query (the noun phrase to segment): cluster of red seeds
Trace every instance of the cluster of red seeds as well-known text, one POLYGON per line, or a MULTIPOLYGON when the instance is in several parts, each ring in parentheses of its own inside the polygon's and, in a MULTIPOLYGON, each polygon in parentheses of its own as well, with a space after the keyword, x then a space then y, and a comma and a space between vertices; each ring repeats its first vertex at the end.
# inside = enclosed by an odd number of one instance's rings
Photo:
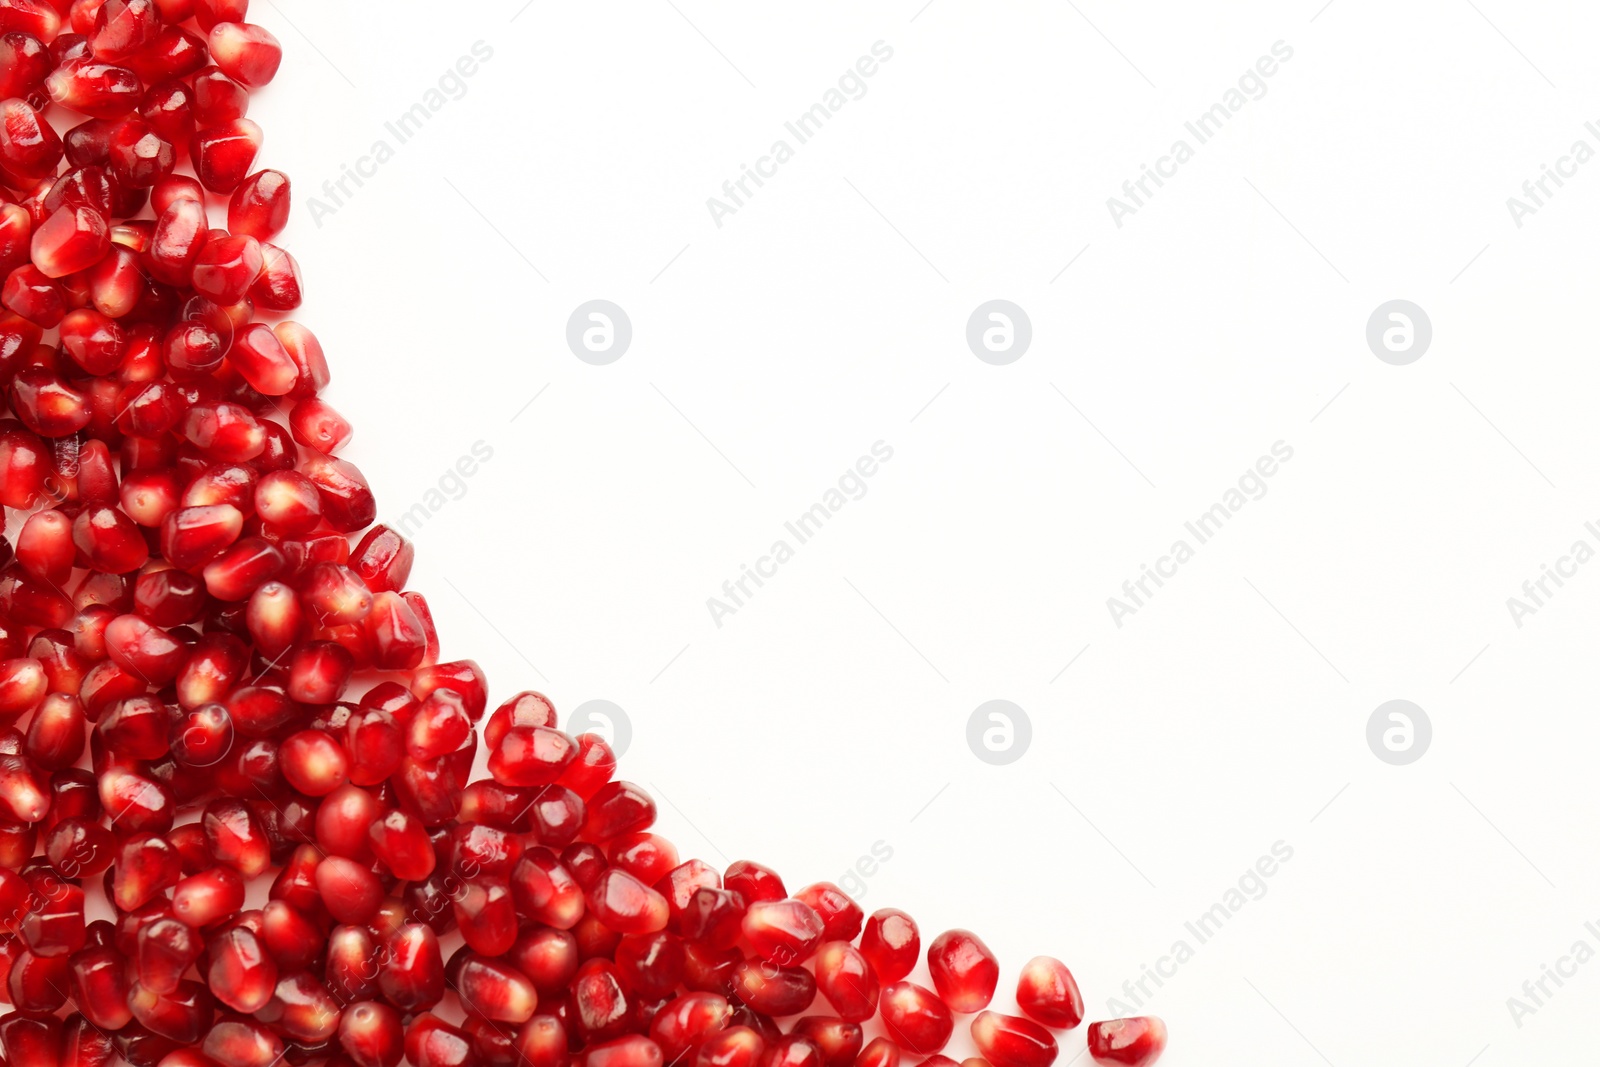
MULTIPOLYGON (((0 972, 0 1053, 12 1067, 244 1067, 323 1063, 340 1067, 568 1067, 897 1067, 904 1052, 940 1067, 955 1013, 976 1013, 970 1035, 992 1067, 1049 1067, 1058 1051, 1049 1029, 1079 1026, 1083 1002, 1066 967, 1042 956, 1024 967, 1016 995, 1025 1019, 986 1011, 999 979, 995 958, 974 934, 951 930, 927 947, 934 992, 905 980, 922 953, 916 923, 892 908, 867 917, 838 887, 822 882, 790 895, 774 870, 742 860, 720 873, 649 832, 656 806, 640 787, 613 778, 617 761, 601 737, 560 733, 549 700, 531 691, 504 702, 483 724, 490 779, 470 782, 488 690, 474 662, 442 662, 426 600, 405 589, 413 548, 375 520, 374 499, 359 469, 335 456, 351 427, 317 395, 329 380, 321 346, 303 325, 253 321, 300 305, 298 264, 271 241, 288 221, 288 177, 254 167, 262 131, 245 117, 249 93, 275 76, 282 50, 269 32, 245 22, 247 0, 0 0, 0 382, 11 417, 0 420, 0 505, 25 514, 13 546, 0 537, 0 972), (104 889, 114 920, 86 921, 86 884, 104 889), (245 909, 247 884, 276 872, 263 907, 245 909), (208 206, 226 197, 227 229, 210 229, 208 206), (454 930, 465 943, 445 961, 439 939, 454 930), (863 1024, 877 1017, 885 1034, 864 1045, 863 1024), (834 1014, 801 1017, 821 994, 834 1014), (459 1005, 459 1027, 432 1013, 459 1005)), ((1088 1051, 1104 1063, 1149 1065, 1166 1044, 1159 1019, 1093 1024, 1088 1051)))

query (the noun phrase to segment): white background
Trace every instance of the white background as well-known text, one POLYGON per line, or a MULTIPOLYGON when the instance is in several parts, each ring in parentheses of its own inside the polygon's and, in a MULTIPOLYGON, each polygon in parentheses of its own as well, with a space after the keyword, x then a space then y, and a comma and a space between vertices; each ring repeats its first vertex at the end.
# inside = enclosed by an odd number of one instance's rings
MULTIPOLYGON (((1146 1004, 1171 1025, 1170 1065, 1555 1063, 1595 1049, 1600 962, 1590 963, 1517 1028, 1505 1003, 1599 919, 1593 648, 1600 565, 1585 569, 1519 629, 1505 603, 1598 519, 1592 298, 1600 161, 1517 228, 1505 203, 1600 118, 1590 5, 1487 0, 1180 3, 740 4, 718 0, 349 5, 259 0, 252 12, 288 50, 281 77, 252 106, 268 137, 261 161, 293 175, 298 203, 284 242, 302 260, 310 295, 302 312, 334 362, 332 400, 359 428, 351 449, 394 522, 480 440, 494 456, 419 532, 414 586, 428 594, 450 655, 477 658, 501 697, 534 686, 566 711, 597 697, 625 707, 634 731, 623 772, 662 798, 661 830, 706 860, 762 859, 798 885, 841 876, 880 840, 894 855, 866 884, 864 907, 906 907, 930 936, 951 925, 976 929, 1003 959, 1002 1001, 1029 955, 1053 953, 1074 968, 1094 1018, 1176 940, 1279 840, 1294 858, 1146 1004), (1295 457, 1145 608, 1116 628, 1105 603, 1281 439, 1295 457), (895 457, 748 605, 715 627, 705 604, 880 439, 895 457), (1114 226, 1105 204, 1281 39, 1295 51, 1266 87, 1138 214, 1114 226), (881 39, 895 56, 745 207, 716 227, 704 204, 881 39), (309 201, 481 39, 494 57, 344 206, 314 222, 309 201), (981 363, 964 342, 967 316, 993 297, 1018 302, 1032 318, 1033 346, 1009 367, 981 363), (1427 309, 1435 340, 1412 366, 1380 363, 1363 338, 1373 308, 1400 297, 1427 309), (634 341, 614 365, 589 366, 565 346, 567 316, 594 297, 627 309, 634 341), (1427 709, 1434 742, 1413 766, 1385 765, 1366 746, 1367 717, 1394 697, 1427 709), (1034 739, 1022 760, 995 768, 967 749, 967 716, 996 697, 1027 709, 1034 739)), ((1083 1048, 1082 1030, 1062 1036, 1063 1064, 1083 1048)))

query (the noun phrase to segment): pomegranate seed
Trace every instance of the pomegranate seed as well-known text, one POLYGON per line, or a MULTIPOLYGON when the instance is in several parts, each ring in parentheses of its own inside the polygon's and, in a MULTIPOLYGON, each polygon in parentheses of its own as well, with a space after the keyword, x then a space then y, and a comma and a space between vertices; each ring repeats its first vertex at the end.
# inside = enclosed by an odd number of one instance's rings
POLYGON ((799 963, 810 957, 822 940, 824 927, 821 919, 814 910, 798 900, 786 899, 777 901, 758 901, 750 905, 742 922, 742 931, 756 952, 769 961, 782 964, 799 963))
POLYGON ((252 174, 234 190, 230 198, 228 210, 228 228, 231 233, 251 236, 262 242, 269 241, 283 230, 289 220, 291 180, 281 171, 267 169, 252 174))
MULTIPOLYGON (((23 99, 9 99, 0 104, 0 171, 7 172, 17 180, 14 184, 21 185, 53 174, 64 152, 62 141, 47 121, 23 99)), ((0 29, 13 29, 0 20, 0 29)))
POLYGON ((252 24, 235 22, 220 22, 211 27, 208 43, 213 60, 222 71, 248 89, 256 89, 268 84, 276 74, 282 58, 282 50, 276 38, 264 28, 252 24))
POLYGON ((532 983, 522 973, 507 965, 475 955, 469 955, 461 964, 454 980, 454 988, 469 1014, 498 1022, 520 1024, 531 1019, 538 1004, 538 995, 532 983))
POLYGON ((880 999, 880 1012, 891 1039, 905 1051, 926 1056, 940 1051, 946 1044, 953 1029, 953 1019, 950 1011, 933 992, 913 983, 900 981, 883 988, 880 999))
POLYGON ((1045 1028, 1027 1019, 983 1010, 971 1023, 971 1034, 975 1043, 986 1059, 995 1067, 1047 1067, 1055 1061, 1058 1051, 1056 1040, 1045 1028))
POLYGON ((860 948, 881 980, 888 982, 899 982, 915 967, 921 950, 919 930, 913 919, 904 912, 897 909, 887 908, 878 911, 869 917, 861 937, 860 948))
POLYGON ((243 117, 198 130, 190 144, 190 156, 194 163, 197 176, 206 189, 219 194, 231 194, 248 175, 262 143, 262 130, 253 122, 243 117))
POLYGON ((898 1046, 886 1037, 878 1037, 869 1042, 856 1059, 855 1067, 899 1067, 901 1056, 898 1046))
POLYGON ((928 963, 935 988, 946 1005, 956 1012, 969 1013, 985 1008, 992 998, 998 979, 998 963, 995 956, 977 936, 969 931, 957 929, 940 934, 928 947, 928 963))
POLYGON ((330 856, 323 859, 316 868, 316 885, 330 914, 340 922, 353 924, 366 922, 375 914, 383 898, 382 884, 369 868, 345 857, 330 856))
POLYGON ((439 1003, 444 993, 444 967, 436 935, 430 927, 419 923, 407 923, 398 929, 384 944, 382 956, 386 964, 380 971, 379 982, 384 998, 395 1007, 408 1014, 425 1010, 439 1003))
POLYGON ((837 1013, 846 1021, 859 1022, 871 1018, 877 1011, 880 991, 878 977, 864 954, 849 942, 836 940, 824 943, 818 950, 815 959, 815 971, 818 988, 837 1013))
POLYGON ((810 972, 800 967, 783 967, 746 959, 732 972, 731 987, 734 996, 754 1010, 769 1016, 784 1016, 798 1014, 810 1006, 817 992, 816 981, 810 972))
POLYGON ((134 70, 86 56, 68 60, 56 68, 45 80, 45 88, 53 102, 68 109, 99 119, 113 119, 126 115, 137 107, 143 94, 143 84, 134 70))
POLYGON ((400 1014, 388 1005, 371 999, 348 1005, 341 1017, 338 1036, 340 1046, 357 1067, 397 1067, 404 1054, 404 1031, 400 1014))
POLYGON ((1164 1022, 1156 1017, 1133 1017, 1092 1023, 1087 1030, 1088 1050, 1096 1062, 1133 1067, 1148 1067, 1159 1059, 1167 1044, 1167 1030, 1164 1022))
POLYGON ((726 998, 712 992, 691 992, 671 1000, 658 1011, 649 1026, 649 1035, 669 1061, 675 1062, 727 1025, 732 1009, 726 998))
POLYGON ((1052 957, 1040 956, 1032 959, 1023 967, 1017 987, 1017 1003, 1025 1015, 1046 1026, 1062 1029, 1073 1029, 1081 1023, 1084 1013, 1083 1001, 1075 980, 1065 965, 1052 957))
POLYGON ((127 1005, 129 988, 125 958, 114 949, 91 947, 74 954, 70 961, 73 1000, 90 1024, 104 1030, 119 1031, 133 1020, 127 1005))
POLYGON ((132 55, 154 42, 161 29, 161 17, 152 0, 105 0, 93 22, 93 29, 89 36, 89 44, 94 54, 108 61, 116 61, 132 55))
POLYGON ((794 1028, 794 1034, 805 1039, 817 1048, 821 1055, 823 1067, 852 1067, 861 1051, 863 1040, 862 1027, 856 1023, 834 1018, 814 1016, 801 1019, 794 1028))
MULTIPOLYGON (((0 293, 0 302, 13 313, 44 329, 54 328, 62 319, 67 311, 66 296, 61 286, 34 265, 28 264, 17 268, 9 274, 0 293)), ((34 371, 44 368, 29 368, 34 371)))
POLYGON ((809 906, 824 920, 824 937, 828 940, 852 941, 861 933, 863 922, 863 911, 850 896, 833 883, 821 882, 804 888, 797 892, 794 897, 809 906))
POLYGON ((27 32, 11 31, 0 36, 0 99, 21 98, 27 96, 39 87, 54 65, 49 53, 40 39, 27 32))
POLYGON ((284 1058, 286 1050, 284 1042, 266 1026, 246 1020, 227 1020, 214 1025, 206 1036, 201 1049, 206 1057, 220 1067, 272 1067, 284 1058))

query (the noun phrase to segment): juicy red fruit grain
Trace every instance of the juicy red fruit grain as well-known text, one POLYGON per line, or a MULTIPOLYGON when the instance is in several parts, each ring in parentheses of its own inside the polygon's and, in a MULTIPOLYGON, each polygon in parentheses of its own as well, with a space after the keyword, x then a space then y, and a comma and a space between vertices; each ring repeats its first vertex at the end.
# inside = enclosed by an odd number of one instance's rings
POLYGON ((1098 1063, 1128 1067, 1148 1067, 1159 1059, 1167 1044, 1167 1028, 1161 1019, 1152 1016, 1126 1018, 1091 1024, 1087 1032, 1088 1050, 1092 1058, 1098 1063))
POLYGON ((928 947, 929 969, 936 991, 947 1006, 958 1013, 971 1013, 986 1007, 991 1000, 998 981, 999 968, 997 958, 976 935, 967 930, 953 930, 940 934, 928 947))

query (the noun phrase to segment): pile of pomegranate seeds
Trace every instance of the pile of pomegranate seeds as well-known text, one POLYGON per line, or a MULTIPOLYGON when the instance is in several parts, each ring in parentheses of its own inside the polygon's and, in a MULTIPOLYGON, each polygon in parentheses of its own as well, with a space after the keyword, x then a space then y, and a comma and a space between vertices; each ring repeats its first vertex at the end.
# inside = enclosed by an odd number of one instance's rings
MULTIPOLYGON (((938 1067, 960 1012, 982 1057, 966 1067, 1050 1067, 1059 1031, 1083 1022, 1078 985, 1059 961, 1039 956, 1020 972, 1017 1018, 986 1010, 1000 981, 997 959, 972 932, 949 930, 927 946, 932 989, 906 980, 922 955, 917 924, 892 908, 870 916, 828 882, 789 893, 776 871, 742 860, 721 873, 650 832, 656 805, 640 787, 613 778, 617 761, 601 737, 561 733, 551 702, 532 691, 511 697, 482 722, 490 779, 471 782, 488 685, 473 661, 443 662, 426 599, 406 588, 413 546, 381 524, 362 472, 336 455, 352 428, 317 395, 330 380, 318 340, 297 322, 255 322, 299 307, 302 281, 294 257, 271 242, 288 222, 289 178, 255 166, 263 131, 246 117, 250 91, 273 80, 282 51, 270 33, 245 21, 247 0, 0 0, 0 387, 0 498, 16 545, 0 537, 0 994, 0 1055, 13 1067, 261 1067, 324 1063, 338 1067, 566 1067, 897 1067, 906 1054, 938 1067), (245 909, 248 883, 271 878, 265 906, 245 909), (86 904, 103 896, 113 920, 86 921, 86 904), (440 940, 455 933, 463 944, 445 960, 440 940)), ((1091 1025, 1087 1050, 1101 1063, 1150 1065, 1166 1045, 1161 1020, 1140 1017, 1091 1025)))

